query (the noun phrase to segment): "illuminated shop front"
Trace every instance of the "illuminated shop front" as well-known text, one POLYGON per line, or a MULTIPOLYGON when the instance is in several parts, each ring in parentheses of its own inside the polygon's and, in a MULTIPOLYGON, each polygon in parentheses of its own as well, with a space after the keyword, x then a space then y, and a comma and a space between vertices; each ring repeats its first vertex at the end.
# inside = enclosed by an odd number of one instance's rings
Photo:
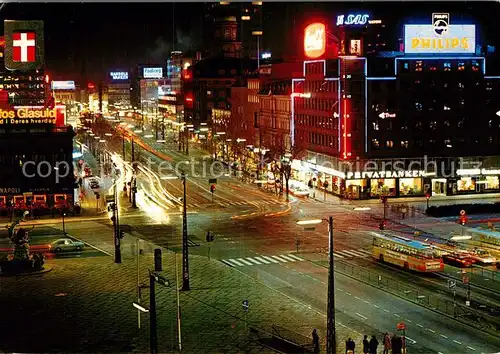
POLYGON ((456 188, 453 184, 453 187, 457 194, 493 193, 497 193, 500 192, 500 181, 499 177, 500 173, 500 169, 463 169, 457 171, 458 178, 456 180, 456 188))

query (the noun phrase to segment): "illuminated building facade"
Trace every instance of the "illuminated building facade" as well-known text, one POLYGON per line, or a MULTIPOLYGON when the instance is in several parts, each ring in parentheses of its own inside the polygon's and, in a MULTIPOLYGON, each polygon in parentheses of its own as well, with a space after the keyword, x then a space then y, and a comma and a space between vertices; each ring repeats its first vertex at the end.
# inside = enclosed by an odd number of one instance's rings
POLYGON ((64 106, 55 105, 55 100, 45 100, 50 90, 45 86, 48 81, 44 76, 43 21, 4 21, 5 36, 2 59, 0 66, 0 147, 0 213, 11 215, 20 215, 27 210, 33 215, 64 208, 68 211, 72 209, 74 201, 75 179, 73 168, 73 141, 74 133, 71 126, 67 126, 64 106), (27 35, 27 40, 17 42, 16 37, 27 35), (37 48, 33 50, 25 50, 26 46, 37 48), (21 50, 14 50, 17 45, 21 50))
POLYGON ((293 161, 294 179, 310 185, 312 180, 327 182, 327 190, 340 196, 354 199, 404 196, 447 195, 499 192, 500 158, 496 156, 500 150, 500 77, 486 73, 486 57, 476 52, 476 29, 474 25, 449 23, 449 14, 434 14, 432 23, 405 25, 404 53, 388 59, 386 53, 374 58, 363 56, 352 51, 336 58, 330 55, 326 43, 328 25, 322 33, 324 24, 314 24, 315 31, 305 30, 305 56, 303 76, 293 79, 292 108, 293 144, 307 146, 308 155, 305 161, 293 161), (435 28, 436 16, 445 20, 445 25, 435 28))
POLYGON ((129 75, 128 71, 110 71, 108 75, 107 81, 108 103, 108 110, 111 112, 117 111, 121 109, 127 109, 131 108, 131 87, 129 75))

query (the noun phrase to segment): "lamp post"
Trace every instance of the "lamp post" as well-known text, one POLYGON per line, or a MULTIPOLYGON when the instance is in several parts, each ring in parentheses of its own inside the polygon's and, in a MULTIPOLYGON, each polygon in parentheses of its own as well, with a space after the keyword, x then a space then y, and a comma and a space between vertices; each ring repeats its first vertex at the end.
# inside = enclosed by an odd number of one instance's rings
POLYGON ((121 238, 121 234, 119 224, 119 213, 117 201, 117 194, 116 181, 114 181, 113 190, 113 218, 114 234, 115 256, 115 263, 120 263, 122 262, 121 257, 121 244, 120 240, 121 238))
POLYGON ((182 253, 183 257, 182 261, 183 265, 182 270, 182 279, 183 277, 182 291, 190 291, 189 276, 188 251, 188 240, 187 221, 187 217, 186 184, 186 175, 182 171, 181 177, 183 185, 183 211, 182 242, 182 253))
POLYGON ((66 236, 65 221, 65 217, 66 215, 63 209, 62 214, 62 223, 63 231, 63 235, 66 236))
POLYGON ((335 286, 334 273, 334 255, 333 251, 334 247, 333 222, 333 217, 330 216, 328 219, 318 219, 299 221, 296 223, 299 225, 313 225, 318 224, 324 221, 328 221, 329 235, 329 258, 328 279, 327 302, 327 329, 326 352, 328 354, 336 354, 336 338, 335 315, 335 291, 334 284, 335 286))

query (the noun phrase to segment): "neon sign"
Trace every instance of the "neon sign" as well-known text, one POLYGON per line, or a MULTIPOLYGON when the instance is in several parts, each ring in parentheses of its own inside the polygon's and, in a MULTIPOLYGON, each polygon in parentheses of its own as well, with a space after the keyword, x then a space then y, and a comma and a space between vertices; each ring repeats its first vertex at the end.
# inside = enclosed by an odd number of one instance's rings
POLYGON ((110 72, 110 75, 113 81, 114 80, 118 81, 121 80, 128 80, 129 78, 128 72, 110 72))
POLYGON ((313 59, 317 58, 321 56, 325 53, 326 49, 326 26, 321 23, 313 23, 306 27, 304 34, 304 52, 307 57, 313 59))
POLYGON ((337 26, 350 25, 364 25, 368 23, 369 15, 367 14, 350 14, 348 15, 338 15, 337 18, 337 26))

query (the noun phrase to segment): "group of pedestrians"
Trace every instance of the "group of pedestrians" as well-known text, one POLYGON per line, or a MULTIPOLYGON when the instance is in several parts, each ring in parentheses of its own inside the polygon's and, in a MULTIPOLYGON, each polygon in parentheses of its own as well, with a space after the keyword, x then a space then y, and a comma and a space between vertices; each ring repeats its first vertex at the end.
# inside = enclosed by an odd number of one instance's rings
MULTIPOLYGON (((403 354, 403 342, 402 338, 397 335, 391 336, 387 331, 384 335, 382 344, 383 348, 383 354, 403 354)), ((371 339, 369 340, 367 335, 364 335, 362 343, 362 354, 378 354, 379 341, 377 339, 375 335, 372 335, 371 339)), ((355 342, 350 338, 346 342, 346 354, 355 354, 355 350, 356 346, 355 342)))

